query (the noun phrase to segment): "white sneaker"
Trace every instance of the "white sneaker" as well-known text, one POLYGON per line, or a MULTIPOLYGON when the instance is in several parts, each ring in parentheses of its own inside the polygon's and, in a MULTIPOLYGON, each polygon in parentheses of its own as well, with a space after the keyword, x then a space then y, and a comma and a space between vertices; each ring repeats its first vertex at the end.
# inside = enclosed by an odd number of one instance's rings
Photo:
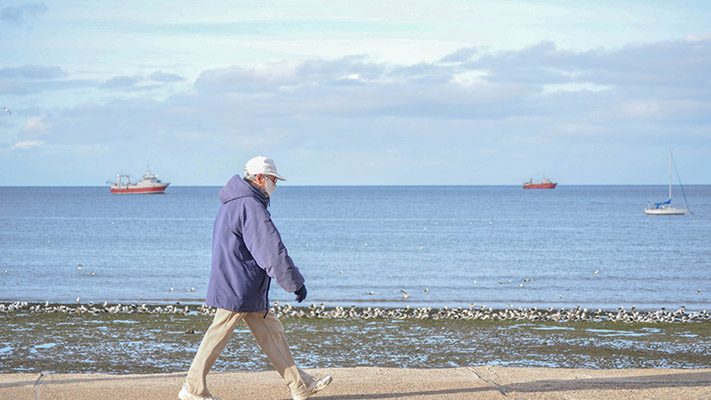
POLYGON ((198 396, 194 395, 189 392, 188 391, 188 387, 186 382, 179 393, 179 399, 184 400, 221 400, 220 398, 216 398, 214 397, 210 394, 207 395, 209 396, 198 396))
POLYGON ((293 397, 294 400, 304 400, 308 398, 312 395, 322 390, 328 386, 332 382, 332 377, 328 376, 320 379, 314 379, 311 383, 307 388, 307 390, 300 394, 293 397))

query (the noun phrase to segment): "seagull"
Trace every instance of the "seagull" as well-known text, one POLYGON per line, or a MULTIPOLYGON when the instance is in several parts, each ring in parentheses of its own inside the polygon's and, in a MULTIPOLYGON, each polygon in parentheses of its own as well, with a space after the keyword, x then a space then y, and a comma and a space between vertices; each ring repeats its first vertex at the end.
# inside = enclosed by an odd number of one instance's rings
POLYGON ((4 111, 11 115, 11 111, 6 107, 3 107, 3 111, 4 111))
POLYGON ((409 294, 403 290, 400 290, 401 293, 406 300, 409 296, 409 294))
POLYGON ((594 274, 598 274, 599 272, 600 271, 596 270, 592 273, 594 274))
POLYGON ((77 269, 80 270, 83 268, 82 264, 78 264, 78 265, 77 269))

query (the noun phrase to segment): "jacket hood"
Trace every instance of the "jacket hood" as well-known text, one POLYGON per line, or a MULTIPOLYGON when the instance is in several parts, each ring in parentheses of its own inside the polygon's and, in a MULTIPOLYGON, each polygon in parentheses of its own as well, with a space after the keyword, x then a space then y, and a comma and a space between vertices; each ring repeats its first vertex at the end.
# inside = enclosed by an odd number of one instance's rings
POLYGON ((219 196, 220 200, 223 204, 240 198, 253 197, 263 203, 266 208, 269 204, 269 197, 265 196, 258 188, 243 179, 239 174, 235 174, 219 192, 219 196))

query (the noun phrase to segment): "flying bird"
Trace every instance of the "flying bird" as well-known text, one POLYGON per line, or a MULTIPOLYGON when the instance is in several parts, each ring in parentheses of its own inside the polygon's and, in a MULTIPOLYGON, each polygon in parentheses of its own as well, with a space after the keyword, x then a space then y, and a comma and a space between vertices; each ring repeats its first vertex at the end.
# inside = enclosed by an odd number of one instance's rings
POLYGON ((409 294, 403 290, 400 290, 401 293, 406 300, 409 296, 409 294))
POLYGON ((6 107, 3 107, 3 111, 4 111, 11 115, 11 111, 6 107))

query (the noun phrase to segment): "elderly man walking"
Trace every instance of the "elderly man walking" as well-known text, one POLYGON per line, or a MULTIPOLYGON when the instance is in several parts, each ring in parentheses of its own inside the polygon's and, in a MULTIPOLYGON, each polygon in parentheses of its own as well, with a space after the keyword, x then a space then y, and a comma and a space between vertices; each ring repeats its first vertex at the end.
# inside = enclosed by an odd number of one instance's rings
POLYGON ((282 324, 269 309, 268 290, 272 278, 284 290, 295 294, 297 303, 306 299, 307 292, 303 277, 289 255, 267 209, 278 180, 285 180, 277 171, 274 161, 260 155, 249 160, 244 167, 244 178, 234 175, 221 190, 219 196, 222 203, 214 222, 211 270, 207 293, 206 304, 217 308, 213 322, 206 332, 188 373, 186 381, 179 394, 180 400, 200 400, 215 399, 207 389, 206 376, 229 340, 238 323, 244 321, 275 368, 286 382, 295 400, 303 400, 326 387, 333 379, 329 376, 319 379, 308 374, 296 366, 285 338, 282 324))

